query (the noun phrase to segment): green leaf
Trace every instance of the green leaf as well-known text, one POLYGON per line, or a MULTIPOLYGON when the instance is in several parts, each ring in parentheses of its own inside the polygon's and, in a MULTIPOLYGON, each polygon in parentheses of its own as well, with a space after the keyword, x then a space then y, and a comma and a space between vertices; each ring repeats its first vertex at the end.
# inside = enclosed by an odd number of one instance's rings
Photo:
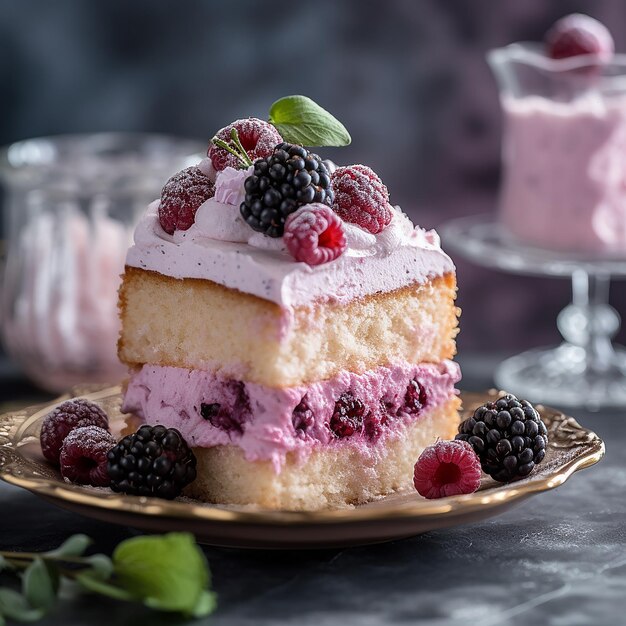
POLYGON ((86 549, 93 541, 87 536, 83 534, 76 534, 70 537, 57 548, 54 550, 44 553, 44 556, 55 558, 70 557, 79 557, 83 555, 86 549))
POLYGON ((217 595, 211 591, 204 591, 201 595, 192 613, 193 618, 198 618, 206 616, 214 612, 217 606, 217 595))
POLYGON ((203 553, 196 544, 192 535, 188 533, 171 533, 163 536, 140 536, 122 542, 116 549, 113 555, 116 579, 119 585, 141 600, 148 606, 155 609, 178 612, 187 616, 193 616, 198 610, 204 615, 216 605, 205 596, 211 580, 207 562, 203 553))
POLYGON ((6 570, 13 569, 13 567, 10 563, 4 556, 0 555, 0 572, 1 572, 6 569, 6 570))
POLYGON ((109 557, 103 554, 97 554, 84 558, 84 563, 90 566, 86 573, 92 574, 96 578, 104 581, 109 579, 113 573, 114 569, 113 563, 109 557))
POLYGON ((123 589, 102 580, 90 572, 84 572, 79 574, 75 578, 76 582, 86 590, 108 597, 118 600, 127 601, 131 601, 136 599, 133 594, 123 589))
POLYGON ((0 615, 1 615, 19 622, 32 622, 37 621, 45 615, 45 611, 40 608, 31 608, 25 598, 19 593, 11 589, 5 588, 0 588, 0 615))
POLYGON ((59 581, 59 577, 56 568, 44 562, 40 557, 36 557, 25 570, 22 576, 23 592, 24 596, 29 604, 34 608, 46 611, 50 610, 56 603, 59 581))
POLYGON ((0 614, 0 626, 6 626, 6 622, 2 614, 0 614))
POLYGON ((270 123, 274 125, 286 141, 311 147, 322 146, 344 146, 351 143, 351 138, 346 128, 332 115, 308 97, 300 95, 294 95, 282 98, 273 103, 270 109, 270 123))

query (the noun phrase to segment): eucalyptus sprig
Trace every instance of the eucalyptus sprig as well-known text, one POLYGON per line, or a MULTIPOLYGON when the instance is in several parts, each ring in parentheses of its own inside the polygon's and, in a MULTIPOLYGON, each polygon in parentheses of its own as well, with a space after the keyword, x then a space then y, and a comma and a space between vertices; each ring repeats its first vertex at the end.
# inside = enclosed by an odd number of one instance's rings
POLYGON ((141 602, 152 609, 178 613, 186 617, 200 617, 210 614, 216 607, 216 596, 210 589, 210 572, 204 555, 189 533, 172 533, 161 536, 140 536, 120 542, 110 558, 103 554, 84 555, 91 542, 88 536, 79 534, 71 537, 55 550, 42 553, 10 552, 0 550, 0 571, 9 571, 21 577, 21 593, 9 587, 0 587, 0 626, 5 625, 5 617, 20 622, 33 622, 39 620, 56 605, 61 584, 69 582, 83 590, 119 600, 141 602))

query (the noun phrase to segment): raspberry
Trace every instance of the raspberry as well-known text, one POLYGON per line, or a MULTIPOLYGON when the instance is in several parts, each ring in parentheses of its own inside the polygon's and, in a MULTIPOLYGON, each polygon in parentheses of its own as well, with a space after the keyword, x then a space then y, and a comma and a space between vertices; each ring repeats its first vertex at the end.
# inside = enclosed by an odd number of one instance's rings
POLYGON ((205 201, 213 197, 215 190, 215 185, 198 167, 193 166, 179 172, 169 179, 163 188, 158 212, 160 224, 165 232, 172 234, 177 230, 187 230, 194 223, 197 210, 205 201))
POLYGON ((384 230, 391 220, 393 215, 390 207, 388 190, 377 175, 368 167, 361 165, 353 165, 337 168, 331 178, 332 187, 335 194, 335 198, 331 208, 346 222, 354 223, 372 234, 376 234, 384 230))
POLYGON ((40 444, 44 457, 55 465, 59 465, 59 458, 64 439, 76 428, 88 426, 96 426, 108 430, 108 418, 105 412, 97 405, 85 399, 72 399, 64 402, 46 415, 42 424, 40 436, 40 444))
POLYGON ((308 405, 304 397, 294 409, 292 415, 292 423, 295 431, 298 436, 304 435, 309 428, 311 428, 314 422, 314 416, 312 411, 308 405))
POLYGON ((473 415, 460 424, 456 439, 467 442, 471 445, 479 458, 484 472, 499 482, 506 482, 529 475, 537 464, 543 461, 548 440, 546 427, 539 414, 528 401, 519 399, 510 394, 482 405, 476 409, 473 415))
POLYGON ((568 58, 580 55, 597 55, 602 61, 609 61, 613 54, 614 48, 614 41, 608 29, 600 22, 586 15, 580 14, 572 14, 557 21, 545 35, 546 51, 548 56, 554 59, 568 58))
POLYGON ((417 380, 413 379, 409 382, 405 396, 405 400, 404 411, 412 415, 416 415, 419 414, 426 404, 427 398, 424 388, 417 380))
POLYGON ((363 403, 349 392, 344 392, 335 403, 333 414, 330 420, 329 426, 331 430, 337 438, 345 438, 362 431, 364 418, 366 409, 363 403))
POLYGON ((196 457, 183 438, 179 431, 159 425, 155 426, 142 425, 135 434, 126 436, 108 452, 108 471, 111 481, 111 487, 113 491, 142 496, 151 496, 172 499, 180 495, 184 487, 196 479, 196 457))
POLYGON ((343 223, 334 211, 324 204, 315 203, 306 205, 289 216, 285 224, 284 242, 291 255, 298 261, 304 262, 312 266, 322 264, 336 259, 344 252, 347 246, 343 223))
POLYGON ((106 429, 91 425, 77 428, 68 434, 63 443, 60 454, 60 468, 63 478, 71 482, 79 484, 86 484, 98 487, 109 486, 110 480, 107 469, 107 453, 117 444, 115 439, 106 429))
POLYGON ((440 441, 434 445, 426 448, 420 456, 414 468, 414 485, 419 494, 426 498, 431 499, 455 495, 473 493, 480 487, 481 467, 480 462, 471 445, 460 441, 440 441))
POLYGON ((364 431, 366 435, 370 440, 375 441, 382 435, 383 427, 387 424, 389 416, 387 404, 382 400, 380 400, 378 410, 370 412, 366 417, 364 421, 364 431))
POLYGON ((241 216, 252 229, 272 237, 283 236, 285 220, 301 206, 312 203, 321 203, 331 206, 334 198, 330 176, 326 167, 318 155, 310 152, 301 146, 282 142, 273 151, 271 156, 255 161, 252 175, 246 178, 244 185, 246 195, 240 207, 241 216))
MULTIPOLYGON (((231 140, 231 132, 234 128, 238 132, 239 139, 244 149, 252 161, 270 156, 275 146, 284 140, 274 126, 262 120, 255 118, 248 118, 233 122, 216 133, 216 137, 227 143, 231 140)), ((242 163, 237 157, 221 147, 211 144, 208 151, 208 155, 215 169, 221 171, 228 167, 238 169, 242 167, 242 163)))

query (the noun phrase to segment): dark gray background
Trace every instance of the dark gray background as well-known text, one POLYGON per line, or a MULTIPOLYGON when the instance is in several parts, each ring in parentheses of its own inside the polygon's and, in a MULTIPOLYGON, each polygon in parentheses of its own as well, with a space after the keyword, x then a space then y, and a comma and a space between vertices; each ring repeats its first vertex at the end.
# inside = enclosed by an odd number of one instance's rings
MULTIPOLYGON (((322 0, 305 2, 257 0, 204 1, 114 0, 86 2, 82 0, 0 0, 0 144, 36 135, 104 130, 158 131, 206 139, 232 119, 251 115, 266 116, 270 103, 284 94, 305 93, 339 116, 353 134, 353 145, 341 150, 327 150, 324 154, 342 163, 363 162, 374 168, 390 188, 393 202, 401 204, 417 223, 430 228, 453 216, 495 210, 499 172, 500 117, 495 86, 484 60, 485 50, 517 40, 540 39, 553 20, 575 10, 597 16, 613 30, 618 49, 626 50, 626 4, 621 0, 445 0, 322 0)), ((558 341, 553 317, 569 298, 567 281, 511 277, 476 268, 457 258, 463 319, 460 350, 513 350, 558 341)), ((612 291, 617 308, 626 311, 626 296, 618 282, 612 291)))

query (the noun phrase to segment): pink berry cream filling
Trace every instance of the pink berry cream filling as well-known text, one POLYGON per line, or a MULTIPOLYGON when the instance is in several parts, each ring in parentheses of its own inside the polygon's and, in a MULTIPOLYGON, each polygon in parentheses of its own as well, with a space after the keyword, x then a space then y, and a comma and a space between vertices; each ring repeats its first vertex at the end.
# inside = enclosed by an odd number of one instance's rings
POLYGON ((146 364, 131 376, 122 408, 124 412, 133 413, 151 425, 160 424, 180 431, 190 446, 207 448, 219 445, 236 445, 242 449, 248 461, 271 460, 278 474, 289 451, 305 457, 317 446, 355 445, 364 450, 371 450, 380 440, 401 434, 408 423, 418 420, 423 413, 443 404, 456 394, 455 385, 460 379, 460 368, 452 361, 437 363, 412 364, 401 362, 371 370, 361 374, 345 371, 328 380, 295 387, 277 388, 229 379, 212 372, 146 364))

